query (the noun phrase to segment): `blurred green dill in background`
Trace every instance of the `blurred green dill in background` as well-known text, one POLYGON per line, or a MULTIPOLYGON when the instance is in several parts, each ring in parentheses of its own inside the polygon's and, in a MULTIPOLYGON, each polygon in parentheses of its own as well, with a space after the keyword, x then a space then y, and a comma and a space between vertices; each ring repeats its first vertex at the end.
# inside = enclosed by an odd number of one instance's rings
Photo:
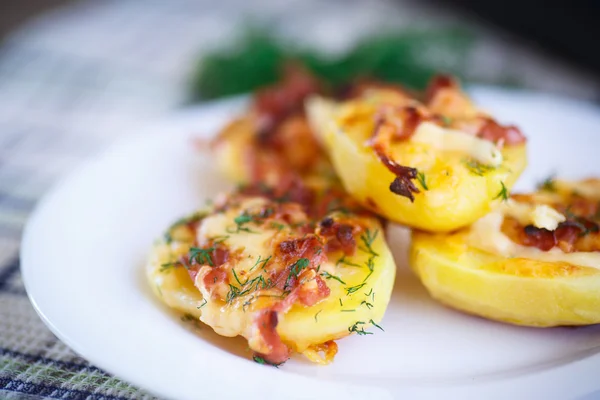
POLYGON ((191 91, 191 101, 207 100, 252 91, 257 88, 277 81, 281 65, 287 60, 296 60, 301 62, 320 78, 333 86, 343 85, 358 77, 369 77, 391 82, 397 82, 416 89, 423 89, 431 76, 439 72, 447 72, 461 77, 461 71, 465 71, 468 63, 468 55, 475 43, 475 36, 470 32, 461 28, 444 28, 421 30, 408 30, 365 38, 344 54, 333 56, 328 56, 310 48, 300 48, 279 40, 263 29, 249 28, 239 40, 230 47, 221 49, 205 55, 201 59, 192 78, 191 91))

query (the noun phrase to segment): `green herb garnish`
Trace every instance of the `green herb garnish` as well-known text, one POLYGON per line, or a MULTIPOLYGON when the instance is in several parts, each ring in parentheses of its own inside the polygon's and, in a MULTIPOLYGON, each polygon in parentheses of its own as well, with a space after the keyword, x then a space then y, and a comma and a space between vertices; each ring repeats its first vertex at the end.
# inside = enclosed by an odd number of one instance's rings
POLYGON ((499 193, 493 198, 496 199, 500 199, 503 201, 507 201, 509 197, 508 189, 506 187, 504 183, 504 182, 501 181, 501 189, 499 193))
POLYGON ((216 249, 212 247, 205 249, 195 247, 191 247, 189 251, 189 257, 190 261, 195 260, 197 264, 203 265, 207 265, 214 266, 211 253, 216 249))
POLYGON ((346 284, 342 279, 337 276, 333 275, 326 271, 325 271, 320 274, 320 275, 325 277, 327 279, 333 279, 339 282, 344 285, 346 284))
POLYGON ((483 164, 475 160, 471 159, 464 161, 466 168, 472 173, 479 176, 484 176, 486 173, 491 171, 495 169, 496 168, 489 165, 487 165, 483 164))
POLYGON ((364 327, 359 326, 361 325, 365 325, 365 322, 361 321, 357 321, 347 329, 351 333, 355 333, 359 335, 369 335, 374 333, 366 331, 365 332, 364 327))
POLYGON ((384 331, 384 329, 379 325, 373 321, 373 318, 372 320, 371 318, 370 323, 382 331, 384 331))
POLYGON ((551 192, 556 192, 557 188, 556 187, 555 176, 553 175, 548 176, 543 182, 538 185, 538 189, 551 192))
POLYGON ((424 173, 422 172, 417 172, 417 179, 422 188, 426 191, 428 191, 429 190, 426 182, 426 177, 424 173))

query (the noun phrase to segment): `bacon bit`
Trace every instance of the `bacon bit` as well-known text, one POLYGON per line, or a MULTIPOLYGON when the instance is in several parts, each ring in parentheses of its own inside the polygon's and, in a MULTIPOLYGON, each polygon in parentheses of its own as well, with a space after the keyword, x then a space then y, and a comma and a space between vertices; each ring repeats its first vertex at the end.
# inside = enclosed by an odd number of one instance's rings
POLYGON ((268 352, 258 353, 256 355, 260 356, 270 363, 276 365, 280 364, 288 360, 290 356, 290 350, 282 341, 276 330, 278 323, 278 314, 275 310, 267 309, 258 313, 255 318, 254 323, 255 327, 256 327, 262 343, 267 347, 268 352))
POLYGON ((324 237, 326 241, 326 245, 325 246, 326 252, 333 252, 341 249, 346 255, 353 255, 356 249, 356 242, 353 235, 354 228, 352 225, 339 223, 328 217, 321 221, 318 231, 317 231, 319 235, 324 237))
POLYGON ((396 176, 394 180, 390 185, 390 191, 401 196, 406 197, 412 202, 414 202, 414 197, 413 193, 420 193, 420 190, 417 188, 412 180, 417 178, 417 169, 400 165, 395 162, 388 157, 379 146, 375 145, 374 148, 375 152, 386 168, 396 176))
POLYGON ((367 197, 366 200, 367 205, 374 209, 378 209, 378 205, 377 204, 371 197, 367 197))
POLYGON ((277 274, 274 278, 274 286, 282 290, 288 290, 297 286, 299 280, 297 276, 292 273, 292 269, 299 260, 304 258, 309 261, 308 269, 316 269, 322 263, 326 262, 327 258, 323 251, 323 245, 317 236, 310 234, 304 237, 280 242, 275 257, 286 267, 277 274))
POLYGON ((487 118, 481 128, 477 136, 483 139, 496 143, 503 143, 507 145, 515 145, 525 143, 526 139, 520 130, 515 125, 504 126, 499 124, 492 119, 487 118))
POLYGON ((299 64, 291 63, 284 66, 282 81, 272 86, 257 91, 254 97, 254 107, 259 116, 260 124, 260 128, 262 140, 267 140, 279 123, 291 114, 302 111, 303 102, 305 98, 312 94, 320 92, 320 84, 310 72, 299 64))
POLYGON ((323 299, 328 297, 330 294, 330 289, 325 282, 321 277, 317 275, 313 279, 313 280, 302 285, 297 288, 298 296, 298 300, 304 305, 309 307, 314 305, 323 299))
POLYGON ((536 247, 543 251, 548 251, 556 245, 556 239, 552 231, 550 231, 544 228, 538 228, 532 225, 527 225, 524 229, 525 236, 523 245, 536 247))
POLYGON ((452 77, 448 75, 435 75, 430 81, 426 90, 425 99, 426 103, 430 102, 436 95, 440 90, 449 88, 452 89, 459 89, 458 82, 452 77))
POLYGON ((567 253, 575 251, 574 245, 582 231, 580 227, 574 225, 562 223, 554 232, 554 236, 556 240, 558 246, 562 251, 567 253))
MULTIPOLYGON (((213 287, 221 283, 227 282, 227 275, 226 271, 222 269, 217 267, 213 267, 203 278, 203 282, 206 289, 210 291, 212 287, 213 287)), ((195 277, 198 272, 199 266, 193 278, 195 282, 195 277)), ((191 269, 190 270, 190 276, 192 276, 191 269)))
POLYGON ((375 128, 371 140, 372 143, 384 141, 405 140, 409 139, 415 132, 418 126, 423 122, 433 118, 428 115, 422 110, 413 106, 406 106, 392 111, 386 107, 376 118, 375 128))

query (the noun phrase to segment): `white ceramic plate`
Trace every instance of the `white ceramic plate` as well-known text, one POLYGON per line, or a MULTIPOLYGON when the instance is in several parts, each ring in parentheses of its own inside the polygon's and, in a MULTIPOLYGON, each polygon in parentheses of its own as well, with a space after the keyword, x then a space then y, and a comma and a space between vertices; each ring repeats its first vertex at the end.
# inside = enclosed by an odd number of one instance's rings
MULTIPOLYGON (((220 338, 208 327, 193 329, 155 299, 145 283, 143 264, 152 242, 173 219, 192 210, 228 185, 214 172, 208 155, 198 154, 191 144, 192 137, 213 134, 242 104, 238 101, 218 104, 186 112, 119 144, 100 157, 74 172, 42 200, 27 227, 22 246, 22 272, 29 296, 44 322, 71 348, 100 367, 150 391, 174 399, 259 398, 263 399, 316 398, 328 399, 422 397, 471 398, 576 398, 600 390, 600 331, 599 327, 536 329, 509 326, 461 314, 433 302, 408 270, 403 254, 404 242, 402 229, 392 227, 390 235, 399 266, 394 293, 382 326, 386 331, 367 336, 353 336, 339 341, 339 353, 332 365, 321 367, 295 358, 278 369, 252 363, 242 340, 220 338)), ((530 167, 520 180, 520 188, 529 188, 554 171, 571 178, 599 173, 600 111, 591 105, 535 94, 478 88, 472 91, 477 100, 504 121, 517 123, 530 138, 530 167)))

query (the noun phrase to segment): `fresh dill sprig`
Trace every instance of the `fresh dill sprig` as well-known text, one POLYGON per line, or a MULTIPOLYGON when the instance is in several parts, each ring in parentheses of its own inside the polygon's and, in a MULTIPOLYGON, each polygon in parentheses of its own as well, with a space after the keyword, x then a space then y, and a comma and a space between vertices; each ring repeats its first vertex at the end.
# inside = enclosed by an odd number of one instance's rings
POLYGON ((189 257, 190 261, 195 260, 198 264, 203 265, 207 265, 214 266, 211 253, 215 250, 215 247, 211 247, 207 249, 199 248, 195 247, 191 247, 189 251, 189 257))
POLYGON ((346 259, 346 255, 345 255, 336 261, 336 266, 340 265, 341 264, 354 267, 361 267, 361 265, 359 264, 353 263, 347 260, 346 259))
POLYGON ((498 194, 494 197, 494 200, 499 199, 500 199, 503 201, 507 201, 509 197, 509 193, 507 188, 504 183, 504 182, 501 181, 501 189, 498 194))
POLYGON ((369 309, 373 308, 373 304, 368 302, 365 300, 364 299, 361 303, 362 306, 363 304, 369 309))
POLYGON ((381 326, 376 323, 375 323, 373 319, 372 318, 369 322, 374 326, 381 330, 381 331, 385 331, 384 330, 381 326))
POLYGON ((372 233, 370 229, 366 229, 366 230, 360 237, 361 240, 365 247, 366 248, 359 248, 364 252, 366 252, 374 256, 379 256, 379 254, 374 251, 372 247, 372 245, 377 236, 379 232, 378 228, 377 230, 376 228, 372 233))
POLYGON ((351 287, 347 287, 345 288, 347 296, 356 292, 366 285, 366 281, 351 287))
POLYGON ((346 284, 342 279, 337 276, 333 275, 326 271, 323 271, 320 275, 324 277, 326 278, 324 279, 333 279, 339 282, 344 285, 346 284))
POLYGON ((262 267, 263 271, 267 263, 271 260, 272 256, 267 257, 266 259, 262 259, 261 256, 260 254, 257 260, 253 266, 249 270, 249 272, 251 272, 258 266, 262 264, 262 267))
POLYGON ((284 285, 284 289, 288 288, 289 284, 293 276, 297 278, 301 271, 309 266, 310 262, 310 260, 306 258, 301 258, 297 261, 291 266, 289 274, 284 285))
POLYGON ((357 321, 347 329, 351 333, 355 333, 358 335, 369 335, 374 333, 366 331, 365 332, 364 327, 360 326, 366 324, 366 323, 362 321, 357 321))
POLYGON ((201 309, 202 308, 207 304, 207 300, 205 299, 203 299, 203 303, 199 306, 197 306, 197 309, 201 309))
POLYGON ((424 173, 419 171, 418 173, 417 171, 417 179, 423 190, 427 191, 429 190, 428 186, 426 182, 426 177, 424 173))
POLYGON ((324 310, 319 310, 314 316, 314 318, 315 322, 318 322, 318 315, 324 310))
POLYGON ((161 272, 165 272, 170 269, 180 267, 185 265, 179 261, 174 261, 176 262, 170 262, 162 264, 159 270, 161 272))

